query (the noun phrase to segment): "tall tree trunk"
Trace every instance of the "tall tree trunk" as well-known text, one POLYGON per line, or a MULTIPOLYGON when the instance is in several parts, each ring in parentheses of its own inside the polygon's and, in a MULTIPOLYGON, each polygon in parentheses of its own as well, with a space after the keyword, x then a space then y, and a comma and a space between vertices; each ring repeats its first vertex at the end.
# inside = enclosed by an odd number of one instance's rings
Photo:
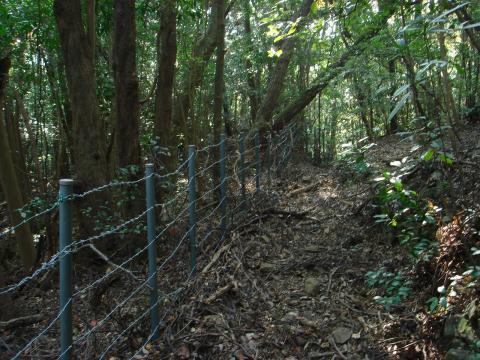
MULTIPOLYGON (((214 51, 216 46, 217 22, 216 6, 214 5, 210 14, 209 23, 206 33, 195 45, 192 52, 192 59, 187 65, 187 71, 184 77, 184 81, 174 103, 174 125, 179 127, 186 131, 187 127, 187 120, 193 105, 193 100, 196 90, 200 85, 202 81, 204 72, 208 64, 208 62, 214 51)), ((196 139, 192 139, 185 133, 185 147, 190 143, 194 143, 196 139)), ((231 8, 229 6, 224 13, 225 17, 231 8)))
MULTIPOLYGON (((453 91, 448 71, 447 66, 441 68, 442 79, 442 83, 444 90, 447 116, 450 120, 450 124, 452 127, 456 125, 461 125, 461 121, 453 95, 453 91)), ((447 50, 445 43, 445 34, 441 31, 437 33, 437 37, 439 42, 440 52, 440 58, 448 64, 447 50)), ((443 24, 439 26, 443 29, 443 24)))
POLYGON ((422 123, 426 123, 426 115, 420 100, 419 94, 416 81, 416 76, 413 59, 409 53, 405 53, 402 57, 405 67, 407 71, 407 77, 410 87, 412 94, 412 100, 414 107, 415 114, 416 118, 423 119, 422 123))
MULTIPOLYGON (((296 41, 296 37, 294 36, 284 40, 280 48, 282 52, 270 74, 267 91, 257 113, 256 122, 257 127, 266 130, 270 125, 273 112, 276 107, 279 96, 283 88, 283 84, 287 73, 288 67, 294 52, 296 41)), ((303 0, 301 7, 292 20, 294 22, 300 19, 297 26, 297 31, 301 29, 307 22, 306 18, 310 11, 313 1, 313 0, 303 0)))
MULTIPOLYGON (((388 68, 391 80, 390 91, 390 98, 392 98, 395 92, 395 86, 394 88, 395 78, 395 60, 393 59, 388 61, 388 68)), ((392 134, 396 133, 398 129, 398 113, 397 112, 391 119, 386 130, 387 130, 387 133, 392 134)), ((390 114, 393 109, 393 106, 389 111, 390 114)))
POLYGON ((296 115, 312 102, 317 95, 327 87, 331 80, 332 80, 342 73, 343 67, 351 57, 361 54, 364 50, 363 44, 372 38, 384 27, 388 20, 393 14, 396 8, 395 1, 384 10, 364 34, 347 50, 342 54, 338 60, 330 65, 327 73, 319 75, 308 88, 294 100, 284 108, 284 110, 274 118, 272 130, 278 131, 288 124, 296 115))
MULTIPOLYGON (((250 56, 247 56, 245 62, 246 70, 246 74, 248 89, 248 95, 250 103, 250 113, 252 124, 256 119, 259 103, 259 92, 258 85, 254 68, 250 56)), ((250 18, 251 12, 250 5, 248 1, 244 1, 244 27, 247 45, 247 50, 251 55, 253 51, 253 46, 251 26, 250 18)))
POLYGON ((114 29, 113 56, 113 65, 115 84, 116 126, 115 135, 118 165, 121 168, 132 165, 140 166, 139 120, 139 89, 136 71, 136 33, 135 10, 135 0, 114 0, 113 7, 114 29))
MULTIPOLYGON (((473 47, 480 53, 480 40, 479 36, 480 32, 477 27, 474 28, 464 29, 473 47)), ((472 18, 468 12, 466 8, 460 8, 455 11, 455 13, 459 19, 460 23, 463 23, 467 25, 476 23, 472 18)), ((456 2, 446 1, 448 0, 442 0, 441 3, 442 6, 447 9, 450 9, 458 5, 456 2)))
POLYGON ((59 179, 68 176, 69 172, 69 159, 68 155, 69 145, 71 142, 71 135, 68 134, 69 128, 67 124, 66 114, 62 105, 60 93, 58 87, 56 68, 52 62, 53 58, 50 53, 47 57, 43 53, 43 61, 45 65, 52 101, 55 107, 55 115, 57 119, 57 130, 59 134, 59 138, 57 142, 56 169, 56 178, 59 179))
POLYGON ((17 106, 23 119, 24 124, 29 138, 30 144, 31 155, 35 173, 38 177, 38 181, 39 187, 42 192, 46 192, 46 183, 41 166, 40 159, 40 152, 38 148, 38 143, 37 134, 34 133, 30 116, 27 110, 23 101, 18 92, 15 92, 15 97, 17 104, 17 106))
POLYGON ((73 127, 73 143, 75 170, 75 175, 77 182, 78 190, 82 191, 105 182, 107 178, 104 125, 99 119, 96 92, 94 62, 90 41, 82 22, 82 12, 80 0, 54 0, 54 12, 60 36, 60 40, 65 64, 72 115, 73 127))
MULTIPOLYGON (((0 180, 8 205, 10 220, 13 226, 22 222, 21 214, 16 210, 23 206, 24 202, 20 187, 15 170, 11 151, 3 116, 3 111, 0 110, 0 162, 2 166, 0 173, 0 180)), ((25 224, 15 230, 16 241, 19 255, 25 267, 29 268, 35 263, 35 249, 32 234, 29 224, 25 224)), ((9 58, 0 58, 0 109, 3 109, 6 95, 6 89, 8 82, 8 75, 11 63, 9 58)))
POLYGON ((367 116, 367 106, 368 106, 365 95, 360 84, 360 80, 358 79, 357 74, 354 74, 352 78, 354 90, 356 95, 357 100, 360 113, 360 118, 365 128, 366 133, 369 140, 372 141, 373 139, 373 130, 367 116))
POLYGON ((24 154, 20 132, 19 123, 19 116, 18 112, 14 111, 13 101, 9 101, 5 100, 5 110, 4 115, 6 130, 13 162, 20 188, 24 201, 30 197, 30 175, 27 171, 25 164, 26 164, 24 154))
POLYGON ((174 170, 176 166, 177 143, 175 138, 175 133, 172 122, 173 110, 173 94, 177 46, 176 41, 176 0, 165 0, 162 4, 160 10, 160 27, 157 36, 157 63, 158 69, 157 84, 155 94, 155 123, 154 121, 155 134, 160 146, 168 149, 169 155, 164 150, 160 156, 160 160, 165 168, 166 172, 170 172, 174 170))
MULTIPOLYGON (((216 11, 217 17, 216 21, 217 25, 216 40, 217 47, 216 48, 216 62, 214 94, 213 129, 214 144, 218 144, 220 141, 220 137, 223 127, 222 114, 224 90, 224 54, 225 46, 224 42, 225 30, 225 15, 224 17, 225 0, 216 0, 216 11)), ((218 163, 220 159, 220 150, 218 146, 214 146, 213 149, 213 161, 217 163, 217 165, 213 167, 215 188, 220 184, 220 164, 218 163)), ((221 201, 220 196, 218 201, 221 201)))
MULTIPOLYGON (((54 12, 60 37, 60 41, 64 60, 71 110, 73 127, 72 127, 75 188, 76 193, 104 184, 108 179, 108 170, 106 158, 105 139, 105 128, 104 123, 99 117, 96 92, 95 69, 92 46, 83 25, 82 16, 81 0, 54 0, 54 12)), ((83 208, 92 208, 96 210, 99 205, 104 205, 109 196, 109 192, 103 192, 94 197, 91 196, 80 200, 75 208, 78 210, 80 236, 87 236, 95 230, 95 219, 79 210, 83 208)))

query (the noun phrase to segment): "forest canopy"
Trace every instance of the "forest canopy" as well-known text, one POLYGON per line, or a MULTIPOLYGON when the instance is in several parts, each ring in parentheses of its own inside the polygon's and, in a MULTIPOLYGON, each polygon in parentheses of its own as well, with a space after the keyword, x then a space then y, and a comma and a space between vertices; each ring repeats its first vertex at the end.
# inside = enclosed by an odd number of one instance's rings
MULTIPOLYGON (((295 121, 302 126, 304 151, 317 161, 330 161, 336 158, 344 143, 356 144, 388 134, 422 129, 430 131, 447 125, 455 144, 455 127, 478 115, 480 28, 477 23, 479 8, 474 2, 434 1, 264 1, 226 0, 204 1, 101 1, 89 0, 21 1, 5 0, 0 7, 0 44, 2 123, 2 163, 9 164, 2 173, 2 188, 10 209, 11 217, 19 216, 13 211, 46 191, 62 177, 75 177, 77 191, 104 184, 129 168, 133 177, 148 159, 167 171, 175 169, 190 144, 201 145, 219 142, 221 133, 236 137, 242 131, 260 130, 263 136, 269 132, 276 132, 295 121)), ((31 263, 33 252, 26 243, 25 261, 31 263)))

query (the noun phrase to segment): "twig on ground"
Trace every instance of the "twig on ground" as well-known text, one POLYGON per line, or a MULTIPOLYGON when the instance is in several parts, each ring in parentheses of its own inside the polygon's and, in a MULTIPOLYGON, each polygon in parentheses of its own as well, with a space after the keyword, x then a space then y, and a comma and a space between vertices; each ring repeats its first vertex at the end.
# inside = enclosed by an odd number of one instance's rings
POLYGON ((39 322, 41 321, 46 317, 42 314, 33 314, 35 315, 31 315, 12 319, 5 321, 0 322, 0 329, 4 330, 22 326, 26 326, 38 323, 39 322))
POLYGON ((234 280, 226 285, 220 288, 216 291, 204 301, 206 304, 210 304, 225 294, 232 289, 238 289, 238 285, 234 280))
POLYGON ((129 275, 134 279, 137 281, 143 281, 140 279, 129 270, 122 267, 118 265, 111 261, 109 257, 100 251, 95 245, 91 244, 89 244, 89 246, 100 258, 113 267, 123 271, 129 275))
POLYGON ((337 267, 335 268, 330 272, 328 282, 327 291, 327 295, 328 297, 331 289, 332 279, 332 278, 335 273, 339 268, 340 267, 337 267))
POLYGON ((333 337, 331 337, 330 336, 329 341, 335 349, 340 357, 345 360, 349 360, 348 359, 341 351, 338 347, 333 337))

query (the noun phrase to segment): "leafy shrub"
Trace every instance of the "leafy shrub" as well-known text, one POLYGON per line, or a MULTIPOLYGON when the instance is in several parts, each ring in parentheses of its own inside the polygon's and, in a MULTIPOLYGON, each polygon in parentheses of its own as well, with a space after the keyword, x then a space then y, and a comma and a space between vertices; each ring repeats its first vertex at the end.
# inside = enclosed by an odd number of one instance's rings
POLYGON ((346 168, 350 174, 355 174, 365 175, 370 174, 370 164, 366 161, 365 153, 375 144, 370 144, 360 147, 356 147, 351 143, 347 143, 342 145, 342 150, 339 156, 339 160, 340 164, 346 168))
POLYGON ((407 189, 403 183, 401 178, 393 175, 389 172, 385 172, 382 176, 375 179, 378 183, 377 202, 378 214, 374 215, 375 222, 385 224, 389 229, 393 231, 400 244, 409 246, 413 256, 418 259, 428 260, 438 249, 438 242, 430 240, 435 222, 435 213, 439 210, 430 203, 421 200, 415 191, 407 189))
POLYGON ((366 282, 369 287, 383 288, 385 294, 374 297, 375 302, 384 306, 387 311, 393 307, 401 303, 402 300, 409 296, 412 290, 411 287, 412 282, 404 278, 403 274, 400 272, 395 273, 389 272, 384 266, 375 271, 371 271, 366 274, 366 282))

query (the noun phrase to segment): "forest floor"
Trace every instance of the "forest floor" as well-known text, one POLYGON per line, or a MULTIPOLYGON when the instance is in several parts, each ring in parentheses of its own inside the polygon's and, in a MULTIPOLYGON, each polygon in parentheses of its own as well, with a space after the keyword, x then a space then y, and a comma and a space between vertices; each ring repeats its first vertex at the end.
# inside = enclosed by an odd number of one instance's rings
MULTIPOLYGON (((186 307, 172 313, 167 324, 168 348, 160 346, 159 358, 200 359, 413 359, 439 359, 436 347, 423 335, 419 334, 422 323, 426 317, 422 310, 424 306, 421 299, 410 299, 389 312, 374 302, 374 292, 365 285, 365 274, 382 266, 390 269, 406 267, 408 256, 405 249, 392 243, 381 228, 373 223, 370 211, 366 209, 372 197, 372 181, 366 177, 361 181, 348 181, 340 169, 329 167, 321 168, 305 163, 298 163, 288 167, 281 180, 275 182, 273 191, 255 203, 251 216, 233 230, 230 239, 215 255, 215 263, 203 277, 202 282, 186 307), (173 354, 168 352, 173 348, 178 349, 173 354)), ((410 154, 411 144, 395 138, 386 139, 370 152, 369 157, 374 172, 384 171, 386 159, 401 159, 410 154)), ((159 349, 152 348, 153 354, 159 349)))
MULTIPOLYGON (((372 175, 353 178, 340 167, 319 167, 300 161, 290 164, 280 177, 274 177, 267 191, 255 197, 250 206, 250 211, 232 223, 228 238, 220 243, 213 237, 202 245, 198 264, 199 274, 183 288, 181 295, 175 293, 188 274, 188 246, 183 247, 179 259, 168 264, 159 275, 160 291, 167 296, 161 307, 160 339, 150 343, 146 337, 149 332, 147 293, 140 293, 117 314, 107 315, 125 296, 125 291, 138 285, 130 276, 115 276, 107 285, 75 300, 74 312, 75 332, 87 331, 103 323, 97 334, 81 339, 77 345, 79 359, 93 359, 109 348, 107 359, 286 359, 442 359, 445 352, 441 338, 443 320, 433 321, 424 304, 432 294, 431 277, 419 278, 405 248, 394 242, 389 234, 374 221, 375 210, 372 205, 375 192, 372 178, 389 168, 392 161, 419 155, 419 149, 412 150, 413 144, 398 137, 380 139, 366 155, 372 175), (413 286, 413 295, 388 310, 373 301, 377 291, 366 285, 366 273, 382 266, 392 272, 400 270, 417 278, 413 286), (119 344, 107 348, 113 337, 119 344), (107 314, 106 321, 97 321, 107 314), (121 333, 129 326, 129 332, 121 333)), ((16 315, 50 313, 52 319, 58 309, 56 288, 36 286, 20 297, 10 299, 24 305, 16 315)), ((33 325, 1 332, 0 357, 15 353, 25 340, 37 334, 48 322, 43 321, 33 325)), ((26 353, 25 359, 56 359, 58 329, 54 326, 34 349, 26 353)), ((91 269, 76 265, 76 273, 86 285, 98 275, 91 269)), ((168 255, 178 244, 172 241, 163 244, 159 259, 168 255)), ((476 147, 477 132, 470 135, 471 146, 476 147)), ((199 228, 199 235, 207 232, 208 228, 199 228)), ((146 268, 143 262, 137 269, 146 268)), ((478 150, 472 156, 480 157, 478 150)), ((477 184, 469 190, 476 191, 477 184)))

